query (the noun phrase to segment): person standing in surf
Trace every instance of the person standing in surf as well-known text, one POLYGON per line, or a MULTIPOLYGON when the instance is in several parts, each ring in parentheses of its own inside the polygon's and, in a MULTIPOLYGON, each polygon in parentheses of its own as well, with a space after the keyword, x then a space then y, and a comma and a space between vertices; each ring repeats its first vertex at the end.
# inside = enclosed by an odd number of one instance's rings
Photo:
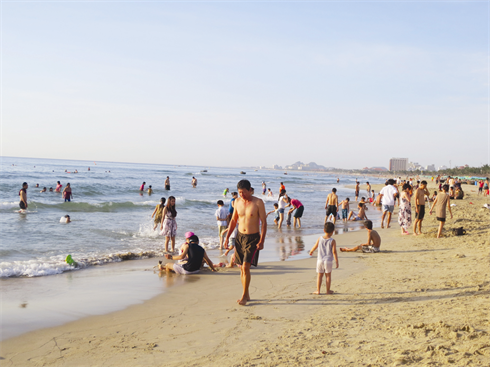
POLYGON ((161 231, 161 235, 165 236, 165 252, 168 252, 168 244, 171 239, 172 254, 175 252, 175 238, 177 230, 177 225, 176 220, 177 212, 175 208, 175 204, 176 200, 174 196, 170 196, 164 209, 162 214, 161 231))
POLYGON ((67 183, 65 189, 63 191, 62 197, 63 197, 65 202, 70 202, 73 197, 72 192, 70 185, 70 183, 67 183))
POLYGON ((61 185, 60 181, 57 181, 57 185, 55 191, 55 192, 59 192, 57 193, 61 192, 62 185, 61 185))
POLYGON ((170 190, 170 182, 169 177, 168 175, 165 181, 165 190, 170 190))
POLYGON ((19 205, 21 213, 22 212, 27 209, 28 206, 27 201, 27 195, 26 191, 28 187, 27 181, 22 184, 22 189, 20 189, 19 194, 20 200, 19 205))
POLYGON ((159 204, 156 206, 154 211, 152 214, 152 219, 154 216, 154 226, 153 230, 155 230, 157 228, 158 224, 162 222, 163 213, 165 206, 166 199, 163 197, 162 197, 159 204))
POLYGON ((193 175, 192 180, 192 187, 195 188, 197 187, 197 180, 193 175))
POLYGON ((241 265, 241 279, 243 290, 242 296, 236 303, 245 306, 250 299, 249 289, 251 278, 250 269, 251 265, 257 266, 258 263, 259 251, 263 249, 267 230, 267 225, 265 207, 263 201, 253 196, 250 182, 247 180, 242 180, 238 182, 237 187, 240 197, 235 200, 234 210, 224 245, 227 249, 229 240, 238 222, 240 224, 238 233, 235 240, 235 259, 236 263, 241 265))

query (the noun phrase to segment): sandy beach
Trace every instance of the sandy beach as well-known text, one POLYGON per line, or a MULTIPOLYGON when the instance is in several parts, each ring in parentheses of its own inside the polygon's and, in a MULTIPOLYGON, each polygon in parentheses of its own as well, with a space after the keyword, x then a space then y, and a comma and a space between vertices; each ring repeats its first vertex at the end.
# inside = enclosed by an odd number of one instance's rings
MULTIPOLYGON (((333 295, 314 296, 316 256, 305 260, 261 264, 252 271, 251 302, 245 308, 235 303, 241 291, 238 269, 221 269, 216 275, 208 271, 187 278, 182 286, 168 288, 166 292, 143 303, 109 314, 89 317, 59 326, 30 332, 1 342, 1 366, 125 366, 129 365, 188 366, 348 366, 415 365, 419 366, 466 365, 488 366, 490 355, 489 235, 490 211, 481 206, 490 199, 477 196, 475 187, 465 186, 466 199, 454 201, 454 219, 447 221, 443 238, 436 239, 437 224, 435 216, 426 215, 421 236, 401 236, 395 214, 390 229, 377 229, 382 237, 382 252, 378 254, 339 253, 340 267, 332 272, 333 295), (450 229, 463 226, 468 233, 464 236, 454 236, 450 229)), ((365 230, 335 236, 339 247, 351 247, 365 241, 365 230)), ((304 241, 307 249, 314 245, 314 237, 304 241)), ((164 281, 175 282, 177 276, 171 276, 164 281)), ((148 271, 154 265, 148 261, 148 271)))

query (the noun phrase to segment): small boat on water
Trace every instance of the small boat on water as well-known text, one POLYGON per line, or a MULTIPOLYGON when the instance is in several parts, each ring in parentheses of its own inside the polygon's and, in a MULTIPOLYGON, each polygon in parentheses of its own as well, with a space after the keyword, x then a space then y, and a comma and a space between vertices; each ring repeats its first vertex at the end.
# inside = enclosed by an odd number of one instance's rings
POLYGON ((209 172, 206 170, 201 170, 201 172, 209 172))
POLYGON ((246 172, 242 171, 241 170, 240 174, 246 174, 246 172))

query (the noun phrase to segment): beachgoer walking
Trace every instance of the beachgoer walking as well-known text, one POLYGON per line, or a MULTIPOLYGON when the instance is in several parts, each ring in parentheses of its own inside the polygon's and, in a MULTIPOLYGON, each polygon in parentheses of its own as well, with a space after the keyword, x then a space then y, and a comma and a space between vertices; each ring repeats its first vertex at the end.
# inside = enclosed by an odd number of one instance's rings
POLYGON ((338 197, 336 194, 336 188, 333 188, 331 193, 327 196, 326 205, 325 203, 326 215, 324 223, 325 222, 326 223, 330 215, 333 215, 333 223, 335 224, 337 216, 338 201, 338 197))
POLYGON ((175 238, 177 231, 177 224, 176 220, 177 212, 175 206, 175 197, 171 196, 168 199, 165 207, 162 214, 161 231, 161 235, 165 236, 165 252, 168 252, 168 244, 171 239, 172 254, 175 252, 175 238))
POLYGON ((336 242, 332 237, 336 226, 330 222, 324 223, 324 230, 325 234, 319 238, 317 240, 313 248, 310 250, 309 255, 313 257, 313 252, 318 248, 316 271, 317 271, 317 290, 312 294, 320 295, 322 281, 324 274, 326 279, 326 294, 329 295, 334 293, 331 289, 331 275, 333 264, 333 260, 335 259, 337 269, 339 267, 339 263, 336 248, 336 242))
POLYGON ((153 230, 155 230, 157 227, 162 221, 163 212, 165 205, 166 199, 163 197, 162 197, 159 204, 156 205, 154 212, 153 212, 151 217, 153 218, 154 216, 154 226, 153 230))
POLYGON ((367 197, 370 198, 371 198, 371 186, 369 182, 366 182, 367 188, 366 187, 367 193, 367 197))
POLYGON ((478 184, 478 195, 483 194, 483 187, 484 185, 483 180, 480 180, 478 184))
POLYGON ((218 227, 219 235, 219 246, 221 250, 222 248, 224 237, 224 232, 227 228, 228 224, 227 219, 228 210, 224 207, 224 203, 221 199, 217 201, 218 208, 215 213, 216 218, 218 227))
POLYGON ((62 196, 63 197, 65 202, 70 202, 73 197, 72 190, 69 182, 68 184, 67 182, 66 186, 63 191, 62 196))
POLYGON ((429 197, 430 193, 427 189, 427 183, 424 179, 421 183, 418 189, 414 192, 415 198, 415 203, 416 211, 414 225, 413 227, 414 235, 422 234, 421 227, 422 229, 422 222, 424 218, 425 214, 425 196, 429 197), (417 231, 417 226, 418 228, 418 234, 417 231))
POLYGON ((257 266, 258 263, 259 251, 263 249, 265 239, 267 230, 267 225, 265 209, 263 201, 251 195, 251 186, 249 180, 242 180, 238 182, 237 188, 240 196, 236 201, 233 215, 225 242, 225 249, 228 245, 229 238, 239 221, 240 226, 239 231, 235 241, 235 260, 237 264, 241 264, 241 278, 243 290, 242 296, 237 302, 241 305, 245 305, 250 301, 249 288, 251 279, 250 268, 251 265, 257 266))
POLYGON ((437 238, 440 238, 444 224, 446 220, 446 206, 448 209, 452 220, 453 217, 450 205, 450 198, 448 194, 449 186, 446 184, 442 186, 442 192, 439 192, 434 202, 433 203, 429 213, 431 216, 435 206, 436 210, 436 219, 440 222, 438 231, 437 238))
POLYGON ((489 196, 489 180, 487 177, 484 183, 483 190, 483 196, 489 196))
POLYGON ((26 210, 28 206, 27 201, 27 192, 28 186, 27 182, 22 183, 22 187, 19 191, 20 203, 19 201, 20 212, 22 212, 26 210))
POLYGON ((409 235, 408 228, 412 225, 411 216, 411 198, 409 192, 410 188, 410 184, 403 184, 402 191, 400 195, 400 204, 398 216, 398 222, 400 226, 402 235, 409 235))
POLYGON ((170 180, 168 175, 167 177, 164 184, 165 184, 165 190, 170 190, 170 180))
POLYGON ((262 194, 265 195, 267 191, 266 183, 264 182, 262 182, 262 194))
POLYGON ((386 228, 390 228, 391 217, 394 210, 395 201, 395 197, 398 193, 397 189, 393 185, 395 180, 389 179, 386 184, 386 185, 380 192, 378 196, 378 200, 380 198, 383 209, 381 210, 383 211, 381 224, 381 228, 384 228, 384 220, 387 215, 387 219, 386 228))
POLYGON ((192 180, 192 187, 195 188, 197 187, 197 180, 193 175, 192 180))

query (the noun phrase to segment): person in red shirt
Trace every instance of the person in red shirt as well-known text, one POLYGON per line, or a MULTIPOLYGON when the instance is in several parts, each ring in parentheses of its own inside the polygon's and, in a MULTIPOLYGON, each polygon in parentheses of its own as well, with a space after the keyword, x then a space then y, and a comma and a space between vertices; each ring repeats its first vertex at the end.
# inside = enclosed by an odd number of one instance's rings
POLYGON ((289 210, 288 214, 292 213, 295 209, 296 211, 293 217, 294 219, 293 223, 293 227, 296 228, 297 223, 298 224, 298 228, 301 228, 301 222, 300 218, 302 217, 304 211, 304 207, 302 203, 299 200, 295 199, 291 199, 290 204, 293 207, 289 210))

